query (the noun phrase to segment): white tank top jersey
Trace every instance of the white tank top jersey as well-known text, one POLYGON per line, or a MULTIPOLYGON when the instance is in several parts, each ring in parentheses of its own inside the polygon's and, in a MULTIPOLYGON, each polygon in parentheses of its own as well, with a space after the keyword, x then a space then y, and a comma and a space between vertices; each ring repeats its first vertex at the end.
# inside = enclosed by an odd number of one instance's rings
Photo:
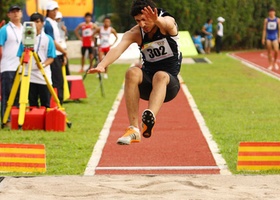
POLYGON ((103 48, 110 47, 110 41, 111 29, 113 28, 109 27, 105 30, 106 29, 102 26, 100 30, 100 47, 103 48))

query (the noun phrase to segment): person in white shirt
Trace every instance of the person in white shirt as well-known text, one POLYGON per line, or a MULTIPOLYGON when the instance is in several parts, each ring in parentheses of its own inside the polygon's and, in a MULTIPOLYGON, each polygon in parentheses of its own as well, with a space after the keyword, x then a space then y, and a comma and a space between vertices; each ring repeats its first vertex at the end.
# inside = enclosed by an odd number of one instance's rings
MULTIPOLYGON (((3 126, 3 117, 6 109, 6 105, 9 97, 14 80, 15 74, 20 62, 17 56, 17 51, 19 47, 20 43, 22 39, 23 27, 21 23, 22 16, 22 12, 21 8, 17 5, 12 5, 9 9, 7 14, 10 20, 9 22, 0 29, 0 57, 1 79, 1 122, 3 126)), ((14 101, 14 106, 18 106, 19 101, 18 94, 14 101)), ((10 119, 8 119, 7 126, 9 126, 10 119)))
MULTIPOLYGON (((34 50, 40 59, 42 66, 44 70, 48 80, 52 85, 50 64, 51 64, 56 56, 55 47, 53 39, 42 31, 44 24, 44 16, 38 13, 35 13, 30 16, 30 21, 35 22, 36 26, 36 40, 34 46, 34 50)), ((37 106, 35 107, 43 106, 49 109, 50 105, 50 101, 51 95, 49 90, 47 86, 47 83, 43 76, 42 72, 39 69, 34 58, 32 58, 32 69, 30 78, 29 99, 29 106, 37 106), (40 106, 38 101, 40 98, 40 106)), ((24 51, 24 45, 21 43, 20 47, 17 54, 20 58, 24 51)))
POLYGON ((60 33, 58 27, 58 25, 55 19, 59 8, 57 1, 49 0, 46 7, 47 13, 47 17, 45 21, 44 28, 45 33, 49 35, 53 38, 55 44, 56 50, 56 57, 51 65, 52 77, 53 87, 57 89, 58 95, 59 100, 61 105, 63 104, 63 91, 64 85, 63 87, 64 80, 63 82, 62 66, 66 64, 67 60, 67 53, 65 49, 61 46, 61 40, 60 33))
MULTIPOLYGON (((60 44, 63 49, 67 50, 67 46, 68 32, 67 27, 65 25, 64 21, 62 20, 63 18, 62 14, 59 10, 56 15, 56 21, 57 21, 60 34, 61 39, 60 44)), ((70 73, 68 59, 67 60, 67 61, 65 65, 66 69, 66 75, 70 75, 70 73)))
MULTIPOLYGON (((105 17, 103 21, 103 26, 100 27, 94 32, 93 37, 95 34, 99 34, 99 38, 100 42, 99 47, 98 53, 99 51, 99 60, 101 61, 103 58, 109 51, 111 47, 112 46, 117 42, 118 38, 118 36, 116 30, 112 27, 111 26, 111 21, 109 17, 105 17), (111 33, 115 36, 115 40, 113 44, 110 44, 110 39, 111 33)), ((104 74, 104 78, 107 79, 108 77, 108 69, 107 67, 104 74)))
POLYGON ((220 53, 222 46, 223 29, 223 22, 226 20, 222 17, 218 17, 217 33, 215 41, 216 45, 215 43, 216 49, 216 53, 220 53))

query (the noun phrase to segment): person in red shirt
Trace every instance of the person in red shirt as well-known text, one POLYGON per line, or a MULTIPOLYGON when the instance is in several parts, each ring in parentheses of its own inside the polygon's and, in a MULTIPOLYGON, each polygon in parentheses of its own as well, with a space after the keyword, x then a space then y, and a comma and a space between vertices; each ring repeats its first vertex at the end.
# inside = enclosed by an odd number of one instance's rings
MULTIPOLYGON (((87 50, 88 52, 90 65, 92 64, 93 54, 93 48, 94 44, 93 37, 92 37, 94 29, 96 29, 99 27, 94 23, 92 21, 92 17, 91 13, 86 13, 84 19, 85 17, 85 22, 80 23, 75 29, 74 31, 77 38, 82 41, 81 54, 82 54, 81 61, 81 66, 80 73, 84 73, 85 56, 87 50)), ((91 66, 90 66, 90 68, 93 67, 91 66)))

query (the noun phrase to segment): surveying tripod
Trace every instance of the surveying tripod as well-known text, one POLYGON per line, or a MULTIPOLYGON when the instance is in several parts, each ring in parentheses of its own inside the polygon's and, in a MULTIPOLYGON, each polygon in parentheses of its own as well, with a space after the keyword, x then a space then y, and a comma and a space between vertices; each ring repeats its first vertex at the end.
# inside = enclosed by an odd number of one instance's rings
MULTIPOLYGON (((21 129, 24 122, 25 116, 26 106, 28 103, 28 99, 30 82, 30 78, 32 67, 32 59, 29 59, 33 57, 34 57, 35 61, 47 84, 47 87, 55 101, 59 109, 64 110, 61 105, 59 100, 53 88, 48 79, 38 56, 36 52, 35 53, 33 47, 25 47, 24 50, 23 54, 20 60, 20 64, 17 69, 13 84, 8 101, 7 102, 7 107, 4 114, 2 124, 2 128, 4 127, 8 120, 12 106, 14 102, 17 92, 20 86, 19 106, 18 127, 20 129, 21 129)), ((71 125, 71 121, 70 123, 67 118, 66 121, 67 125, 70 129, 71 125)))

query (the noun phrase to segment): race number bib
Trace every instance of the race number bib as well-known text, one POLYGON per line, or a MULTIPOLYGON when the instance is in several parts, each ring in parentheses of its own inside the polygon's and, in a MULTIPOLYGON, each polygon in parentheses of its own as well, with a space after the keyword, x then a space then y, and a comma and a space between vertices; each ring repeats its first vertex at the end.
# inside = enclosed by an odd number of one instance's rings
POLYGON ((88 29, 84 29, 82 33, 83 36, 86 37, 92 36, 93 32, 90 28, 86 28, 88 29))
POLYGON ((164 39, 158 40, 144 45, 141 51, 145 55, 146 61, 151 62, 156 62, 170 57, 174 56, 174 55, 168 42, 165 37, 164 39))
POLYGON ((268 22, 267 27, 268 30, 276 30, 277 28, 277 22, 268 22))

